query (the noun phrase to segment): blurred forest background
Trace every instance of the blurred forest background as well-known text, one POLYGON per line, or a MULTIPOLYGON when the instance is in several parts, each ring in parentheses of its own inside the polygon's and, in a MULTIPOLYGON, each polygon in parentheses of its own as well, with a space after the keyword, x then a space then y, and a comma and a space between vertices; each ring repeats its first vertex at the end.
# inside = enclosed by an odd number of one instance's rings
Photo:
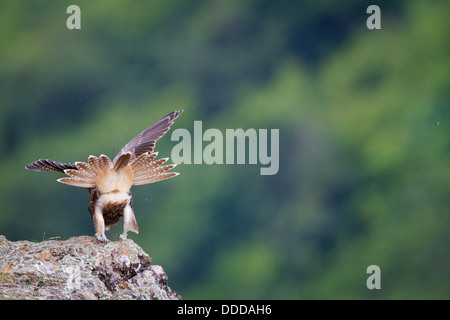
MULTIPOLYGON (((32 1, 2 0, 0 4, 0 232, 10 240, 39 240, 95 234, 88 210, 88 192, 55 182, 62 174, 29 172, 23 166, 42 157, 64 162, 85 161, 90 154, 111 156, 143 129, 173 110, 186 110, 156 147, 160 157, 169 157, 174 145, 170 136, 175 128, 193 129, 193 120, 203 120, 203 128, 280 129, 280 167, 277 175, 260 176, 260 165, 178 165, 178 178, 133 188, 134 206, 141 234, 128 234, 168 273, 170 286, 186 299, 450 299, 450 239, 449 235, 450 189, 449 57, 450 3, 446 1, 237 1, 125 1, 32 1), (66 8, 73 3, 81 7, 81 30, 68 31, 66 8), (366 9, 371 3, 381 7, 381 30, 368 30, 366 9), (367 290, 367 266, 375 264, 381 268, 381 290, 367 290)), ((122 222, 106 234, 115 241, 122 228, 122 222)))

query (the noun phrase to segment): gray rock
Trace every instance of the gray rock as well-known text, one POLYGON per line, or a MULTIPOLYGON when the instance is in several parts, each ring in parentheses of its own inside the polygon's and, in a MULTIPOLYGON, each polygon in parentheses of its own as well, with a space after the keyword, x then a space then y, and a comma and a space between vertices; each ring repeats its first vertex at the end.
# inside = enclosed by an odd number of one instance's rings
POLYGON ((139 246, 130 239, 105 243, 100 242, 94 237, 83 236, 70 238, 64 241, 52 240, 40 242, 21 241, 13 242, 8 241, 4 236, 0 235, 0 298, 7 299, 119 299, 174 300, 182 298, 168 287, 166 274, 161 266, 151 264, 151 257, 144 252, 139 246))

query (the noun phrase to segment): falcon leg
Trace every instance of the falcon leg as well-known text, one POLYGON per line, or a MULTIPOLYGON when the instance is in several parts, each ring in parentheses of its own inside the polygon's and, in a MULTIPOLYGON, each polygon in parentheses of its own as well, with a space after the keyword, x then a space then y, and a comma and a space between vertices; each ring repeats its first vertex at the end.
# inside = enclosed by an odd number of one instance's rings
POLYGON ((136 233, 138 233, 138 228, 136 220, 134 214, 133 210, 130 205, 127 205, 124 210, 124 232, 118 237, 121 239, 127 239, 127 235, 128 231, 132 231, 136 233))
POLYGON ((95 235, 99 241, 105 242, 109 242, 105 235, 105 225, 103 216, 100 208, 99 207, 95 207, 95 211, 93 216, 92 216, 96 233, 95 235))

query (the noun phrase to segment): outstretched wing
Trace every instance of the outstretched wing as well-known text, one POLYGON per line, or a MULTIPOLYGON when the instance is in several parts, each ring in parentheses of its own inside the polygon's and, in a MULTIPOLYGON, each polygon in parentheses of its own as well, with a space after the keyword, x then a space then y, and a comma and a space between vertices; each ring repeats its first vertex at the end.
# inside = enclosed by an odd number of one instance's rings
POLYGON ((145 153, 151 154, 153 151, 157 140, 161 138, 170 128, 174 121, 184 110, 180 110, 178 111, 174 111, 161 119, 143 131, 123 147, 116 156, 113 161, 115 164, 118 158, 123 154, 130 152, 131 153, 131 157, 130 161, 132 161, 141 155, 145 153))
POLYGON ((89 156, 88 162, 62 163, 47 159, 41 159, 26 166, 26 169, 41 171, 56 171, 65 173, 69 176, 56 180, 62 183, 70 185, 89 189, 96 187, 102 193, 112 192, 116 190, 123 192, 127 192, 133 185, 140 185, 152 183, 170 178, 179 174, 175 172, 167 172, 175 167, 175 164, 167 165, 163 165, 169 158, 165 158, 153 161, 158 154, 153 152, 157 140, 161 138, 170 128, 174 121, 184 110, 172 112, 142 132, 121 149, 112 162, 105 154, 99 157, 89 156))
POLYGON ((169 158, 164 158, 154 161, 157 155, 157 152, 150 154, 144 153, 129 163, 130 155, 129 151, 121 156, 114 165, 106 155, 102 155, 98 157, 90 155, 87 162, 76 162, 75 164, 77 169, 68 169, 63 172, 69 176, 56 180, 62 183, 78 187, 89 188, 87 189, 96 187, 102 193, 106 193, 115 191, 128 192, 132 185, 140 185, 152 183, 167 179, 179 174, 176 172, 167 172, 175 167, 175 164, 163 165, 169 158))
POLYGON ((64 170, 69 169, 77 169, 77 167, 72 163, 62 163, 47 159, 39 159, 39 160, 29 164, 25 167, 26 169, 38 171, 51 171, 64 172, 64 170))

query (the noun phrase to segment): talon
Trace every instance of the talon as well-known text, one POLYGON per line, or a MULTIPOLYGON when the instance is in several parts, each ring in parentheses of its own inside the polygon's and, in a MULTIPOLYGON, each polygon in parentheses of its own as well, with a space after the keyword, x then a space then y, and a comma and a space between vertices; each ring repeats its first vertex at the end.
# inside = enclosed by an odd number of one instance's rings
POLYGON ((110 240, 105 237, 107 236, 102 235, 104 236, 100 236, 96 235, 97 240, 101 242, 108 243, 106 242, 110 242, 110 240))
POLYGON ((121 240, 126 240, 127 238, 127 234, 120 234, 119 237, 121 240))

